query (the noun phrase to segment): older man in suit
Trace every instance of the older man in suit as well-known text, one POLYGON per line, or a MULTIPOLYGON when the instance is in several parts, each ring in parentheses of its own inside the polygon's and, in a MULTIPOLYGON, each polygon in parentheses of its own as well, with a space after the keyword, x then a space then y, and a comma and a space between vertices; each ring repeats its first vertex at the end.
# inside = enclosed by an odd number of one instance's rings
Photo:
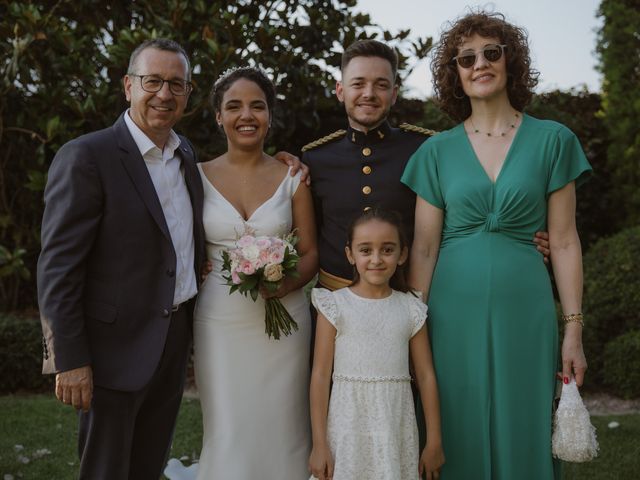
POLYGON ((204 262, 204 237, 202 223, 202 185, 196 168, 194 151, 189 141, 172 130, 182 116, 191 90, 189 60, 183 48, 171 40, 158 39, 145 42, 132 53, 123 88, 130 106, 111 127, 79 137, 62 146, 55 157, 49 171, 42 228, 42 251, 38 264, 38 291, 44 337, 44 373, 56 373, 56 397, 79 410, 80 479, 110 479, 158 480, 169 449, 182 392, 191 337, 193 301, 197 291, 200 265, 204 262))

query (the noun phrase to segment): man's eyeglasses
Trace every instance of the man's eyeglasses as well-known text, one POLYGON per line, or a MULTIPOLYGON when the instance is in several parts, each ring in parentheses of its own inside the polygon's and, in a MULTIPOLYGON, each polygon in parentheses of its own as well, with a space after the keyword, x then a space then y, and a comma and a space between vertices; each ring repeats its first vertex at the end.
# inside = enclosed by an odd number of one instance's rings
POLYGON ((507 45, 491 44, 492 45, 487 45, 478 52, 475 52, 470 50, 464 51, 460 54, 454 57, 451 61, 457 61, 458 65, 463 68, 470 68, 474 66, 477 60, 477 55, 481 52, 486 60, 492 63, 497 62, 502 56, 507 45))
POLYGON ((141 75, 130 73, 128 75, 140 78, 141 86, 144 91, 151 93, 157 93, 162 89, 165 82, 168 83, 170 92, 176 96, 183 96, 189 93, 193 89, 193 85, 190 82, 182 80, 166 80, 154 75, 141 75))

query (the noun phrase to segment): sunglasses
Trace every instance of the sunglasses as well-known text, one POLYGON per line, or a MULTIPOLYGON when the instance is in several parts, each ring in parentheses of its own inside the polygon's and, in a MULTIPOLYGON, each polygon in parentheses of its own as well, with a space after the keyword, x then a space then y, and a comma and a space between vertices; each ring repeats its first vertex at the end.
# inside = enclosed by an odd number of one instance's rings
MULTIPOLYGON (((508 45, 490 44, 480 50, 486 60, 492 63, 497 62, 502 57, 504 50, 508 45)), ((467 50, 456 56, 451 61, 457 61, 458 65, 463 68, 470 68, 474 66, 477 60, 477 56, 479 52, 475 52, 471 50, 467 50)))

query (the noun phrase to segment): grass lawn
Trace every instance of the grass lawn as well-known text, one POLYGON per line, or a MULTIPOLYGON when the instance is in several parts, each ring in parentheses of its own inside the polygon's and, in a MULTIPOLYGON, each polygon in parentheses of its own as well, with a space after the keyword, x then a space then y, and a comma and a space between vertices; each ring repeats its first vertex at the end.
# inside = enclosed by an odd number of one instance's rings
MULTIPOLYGON (((11 395, 0 397, 0 475, 0 479, 6 479, 9 473, 14 479, 47 480, 70 480, 77 477, 78 462, 76 451, 76 415, 73 410, 58 403, 53 396, 38 395, 18 396, 11 395)), ((617 480, 637 478, 640 471, 640 414, 629 415, 593 417, 592 421, 597 429, 601 452, 599 458, 588 464, 565 464, 563 480, 617 480), (607 427, 608 423, 615 420, 621 425, 613 430, 607 427)), ((183 463, 188 464, 199 455, 202 432, 198 400, 184 399, 179 417, 171 457, 189 457, 183 463)))

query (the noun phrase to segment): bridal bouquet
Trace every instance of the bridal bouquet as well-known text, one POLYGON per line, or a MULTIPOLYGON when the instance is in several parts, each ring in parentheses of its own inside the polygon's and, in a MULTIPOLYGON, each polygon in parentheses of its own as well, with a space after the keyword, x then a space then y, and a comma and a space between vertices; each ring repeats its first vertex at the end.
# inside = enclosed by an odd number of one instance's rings
MULTIPOLYGON (((297 238, 292 232, 282 238, 278 237, 256 236, 251 232, 246 232, 236 242, 233 248, 222 252, 223 264, 223 277, 230 286, 230 294, 238 291, 246 296, 250 295, 253 301, 257 300, 261 288, 271 292, 277 291, 286 276, 293 277, 299 276, 296 267, 300 258, 295 249, 297 238)), ((265 333, 275 339, 279 339, 281 332, 286 336, 290 335, 293 330, 298 330, 298 326, 277 297, 265 298, 265 333)))

